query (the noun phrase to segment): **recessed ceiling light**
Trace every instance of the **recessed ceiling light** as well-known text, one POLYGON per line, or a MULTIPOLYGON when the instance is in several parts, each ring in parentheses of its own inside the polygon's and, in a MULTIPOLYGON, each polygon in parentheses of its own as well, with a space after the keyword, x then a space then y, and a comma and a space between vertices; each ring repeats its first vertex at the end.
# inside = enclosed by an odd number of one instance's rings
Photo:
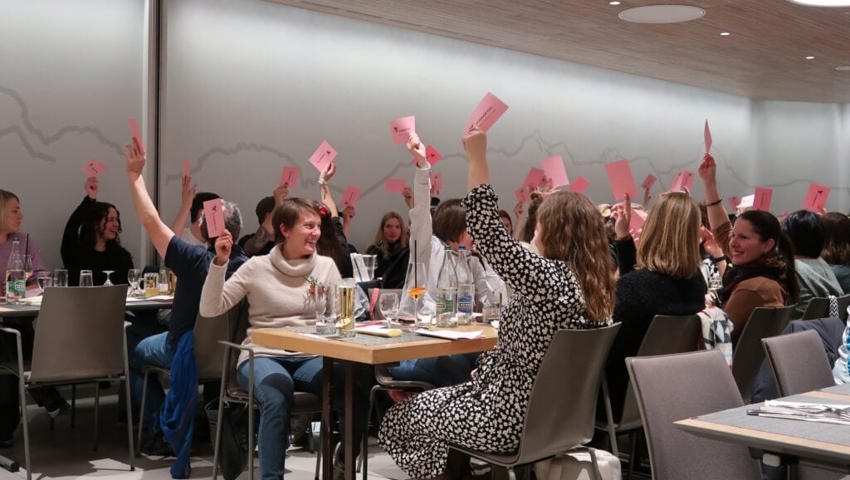
POLYGON ((729 36, 732 34, 729 32, 721 32, 720 35, 723 36, 729 36))
POLYGON ((609 5, 613 6, 617 6, 621 5, 621 2, 616 0, 613 0, 609 2, 609 5))
POLYGON ((836 66, 835 69, 837 71, 845 72, 850 71, 850 65, 843 65, 841 66, 836 66))
POLYGON ((850 0, 788 0, 791 2, 797 4, 806 6, 823 7, 846 7, 850 6, 850 0))
POLYGON ((635 23, 664 24, 686 22, 700 18, 705 15, 705 10, 701 8, 684 5, 651 5, 640 7, 630 8, 619 12, 618 17, 622 20, 635 23))
POLYGON ((813 56, 810 55, 805 57, 806 60, 813 60, 817 57, 813 56))

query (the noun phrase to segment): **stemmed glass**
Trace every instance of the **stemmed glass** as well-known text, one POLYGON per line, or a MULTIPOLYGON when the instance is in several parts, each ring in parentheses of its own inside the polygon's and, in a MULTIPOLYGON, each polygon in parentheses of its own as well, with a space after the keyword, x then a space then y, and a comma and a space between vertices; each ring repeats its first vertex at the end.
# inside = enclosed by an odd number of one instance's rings
MULTIPOLYGON (((425 323, 420 321, 420 298, 427 292, 427 276, 425 266, 423 262, 413 262, 408 265, 405 282, 406 294, 414 300, 414 324, 425 323)), ((430 327, 430 318, 427 325, 422 325, 426 328, 430 327)))
POLYGON ((128 293, 128 296, 134 296, 138 294, 139 286, 141 279, 141 270, 134 268, 128 270, 128 282, 132 288, 128 293))
POLYGON ((385 320, 386 328, 392 328, 398 326, 397 317, 399 302, 398 295, 393 292, 381 293, 380 300, 380 310, 385 320))
POLYGON ((111 282, 110 275, 115 272, 112 270, 103 270, 103 273, 106 274, 106 280, 103 285, 104 286, 113 286, 113 283, 111 282))

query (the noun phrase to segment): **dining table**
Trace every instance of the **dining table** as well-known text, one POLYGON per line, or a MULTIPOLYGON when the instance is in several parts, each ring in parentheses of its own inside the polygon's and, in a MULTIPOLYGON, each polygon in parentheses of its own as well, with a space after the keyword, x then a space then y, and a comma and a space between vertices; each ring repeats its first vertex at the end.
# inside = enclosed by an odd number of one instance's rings
POLYGON ((354 448, 358 440, 354 438, 354 366, 358 364, 377 365, 405 360, 459 354, 482 352, 493 348, 497 341, 497 330, 488 324, 476 324, 448 329, 440 329, 417 333, 407 329, 398 337, 384 337, 358 333, 351 337, 329 337, 316 334, 315 327, 283 328, 262 328, 254 330, 251 335, 252 343, 264 347, 294 351, 323 356, 322 416, 321 425, 322 477, 327 480, 332 478, 333 461, 331 436, 333 419, 331 407, 334 362, 343 362, 345 377, 344 392, 345 396, 344 447, 344 479, 353 480, 355 475, 355 459, 354 448), (477 331, 475 337, 455 340, 430 336, 444 333, 451 338, 463 335, 473 336, 477 331))

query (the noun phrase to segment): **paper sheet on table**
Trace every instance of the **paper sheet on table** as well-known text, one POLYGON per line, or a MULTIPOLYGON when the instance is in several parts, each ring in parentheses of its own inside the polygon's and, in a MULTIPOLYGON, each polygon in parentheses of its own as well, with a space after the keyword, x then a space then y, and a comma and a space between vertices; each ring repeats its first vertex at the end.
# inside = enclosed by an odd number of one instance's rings
POLYGON ((846 425, 850 425, 850 405, 844 404, 835 404, 800 402, 796 402, 780 400, 768 400, 761 407, 749 411, 749 413, 767 417, 788 419, 822 423, 828 423, 846 425))
POLYGON ((42 295, 37 295, 39 296, 27 297, 21 300, 22 303, 26 305, 39 305, 42 303, 43 297, 42 295))
POLYGON ((397 337, 402 335, 402 330, 395 328, 387 328, 382 325, 367 325, 363 326, 355 327, 355 332, 383 337, 397 337))
POLYGON ((415 330, 415 333, 422 335, 452 340, 470 339, 474 339, 482 337, 484 333, 480 330, 470 331, 442 330, 432 330, 419 328, 419 329, 415 330))

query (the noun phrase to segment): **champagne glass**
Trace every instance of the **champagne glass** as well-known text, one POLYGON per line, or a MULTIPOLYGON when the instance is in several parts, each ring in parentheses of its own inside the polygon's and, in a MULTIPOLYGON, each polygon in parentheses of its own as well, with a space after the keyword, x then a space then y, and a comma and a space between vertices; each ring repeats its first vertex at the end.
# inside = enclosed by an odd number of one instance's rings
MULTIPOLYGON (((419 323, 420 313, 420 298, 427 292, 427 276, 423 262, 411 262, 408 266, 405 283, 406 294, 414 300, 414 323, 419 323)), ((429 324, 426 328, 430 326, 429 324)))
POLYGON ((31 277, 33 273, 33 263, 31 254, 26 254, 24 257, 24 267, 25 281, 28 281, 31 277))
POLYGON ((102 271, 106 276, 106 280, 103 285, 104 286, 113 286, 113 284, 110 277, 113 272, 115 271, 111 270, 104 270, 102 271))
POLYGON ((138 294, 139 286, 141 279, 141 270, 134 268, 128 270, 128 282, 132 287, 128 295, 129 296, 133 296, 138 294))
POLYGON ((388 328, 393 328, 398 326, 397 317, 399 302, 398 295, 393 292, 381 293, 380 300, 380 310, 385 320, 386 326, 388 328))

